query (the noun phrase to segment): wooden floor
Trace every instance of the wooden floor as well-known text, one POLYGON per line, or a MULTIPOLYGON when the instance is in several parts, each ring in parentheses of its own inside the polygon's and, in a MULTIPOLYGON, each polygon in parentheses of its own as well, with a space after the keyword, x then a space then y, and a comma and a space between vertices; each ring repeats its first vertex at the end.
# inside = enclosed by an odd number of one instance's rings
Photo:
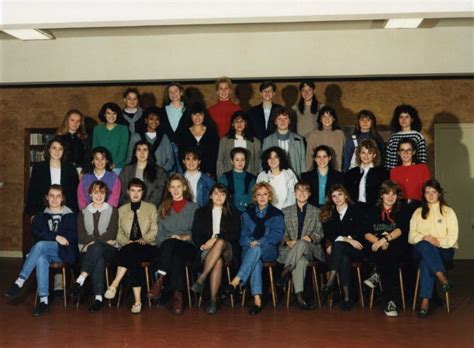
MULTIPOLYGON (((98 313, 88 313, 86 303, 77 309, 73 307, 64 308, 61 301, 54 301, 49 314, 35 319, 31 314, 33 305, 35 285, 30 282, 23 302, 10 303, 2 296, 0 300, 0 347, 236 347, 431 347, 474 347, 474 261, 457 261, 449 277, 456 284, 451 296, 451 314, 440 307, 436 308, 429 319, 421 320, 409 309, 397 318, 389 318, 384 315, 380 305, 372 310, 355 307, 350 313, 342 312, 337 306, 330 310, 327 306, 306 313, 293 306, 288 310, 281 304, 274 310, 269 304, 260 315, 251 318, 241 306, 232 309, 229 304, 224 304, 216 315, 211 316, 196 308, 186 309, 183 316, 175 316, 163 307, 144 308, 141 315, 131 315, 128 306, 107 308, 98 313)), ((21 265, 21 259, 0 258, 0 290, 2 295, 7 287, 16 277, 21 265)))

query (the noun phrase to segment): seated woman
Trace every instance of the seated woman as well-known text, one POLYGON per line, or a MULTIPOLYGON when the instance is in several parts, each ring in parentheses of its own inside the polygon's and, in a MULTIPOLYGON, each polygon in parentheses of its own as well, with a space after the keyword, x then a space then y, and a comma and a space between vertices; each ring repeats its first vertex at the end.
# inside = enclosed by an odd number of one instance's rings
POLYGON ((409 217, 402 208, 400 203, 401 193, 400 186, 391 181, 387 180, 380 187, 379 191, 377 205, 368 212, 367 223, 364 236, 369 245, 368 257, 376 263, 376 272, 368 279, 364 283, 371 288, 375 288, 379 281, 379 274, 381 279, 385 304, 384 313, 388 316, 398 316, 398 309, 395 302, 396 294, 396 282, 400 263, 406 247, 406 237, 408 230, 408 223, 409 217))
POLYGON ((240 244, 243 249, 241 266, 237 274, 225 288, 224 293, 228 295, 236 293, 236 289, 241 283, 245 284, 250 280, 251 292, 254 298, 254 303, 249 312, 252 316, 261 312, 262 308, 262 279, 263 261, 274 261, 277 257, 277 247, 283 237, 284 231, 284 220, 282 212, 271 204, 273 200, 273 191, 270 184, 263 182, 255 185, 253 192, 253 200, 255 204, 249 207, 242 215, 242 223, 240 240, 240 244))
POLYGON ((185 289, 185 281, 184 272, 187 261, 193 260, 197 251, 196 247, 192 241, 192 229, 195 212, 199 207, 197 204, 192 202, 192 196, 186 178, 179 174, 174 174, 169 178, 165 195, 159 210, 159 232, 156 241, 158 248, 158 256, 156 260, 154 268, 157 269, 158 277, 147 296, 152 299, 160 299, 165 281, 166 283, 166 291, 174 293, 174 301, 173 312, 176 314, 182 314, 184 309, 183 304, 183 298, 182 294, 185 289))
POLYGON ((363 207, 373 207, 378 199, 377 194, 380 186, 384 181, 388 179, 388 173, 386 169, 380 165, 381 161, 381 156, 376 143, 372 140, 366 139, 361 142, 356 150, 356 159, 358 166, 351 169, 345 173, 344 182, 351 199, 359 205, 363 207))
POLYGON ((108 150, 103 147, 97 147, 92 150, 88 168, 86 168, 85 173, 82 177, 77 188, 77 196, 79 208, 82 210, 92 201, 88 192, 91 182, 98 180, 103 181, 107 186, 108 190, 108 194, 106 198, 107 203, 116 208, 118 208, 121 189, 121 183, 119 177, 112 170, 112 164, 108 150))
POLYGON ((343 291, 343 301, 340 308, 344 311, 349 311, 352 305, 350 299, 349 288, 351 280, 351 263, 362 259, 362 252, 363 246, 361 243, 362 238, 361 233, 361 212, 352 202, 345 188, 341 185, 333 185, 329 191, 327 202, 321 210, 320 217, 323 223, 323 228, 325 236, 330 243, 326 250, 329 257, 328 263, 329 273, 327 284, 322 290, 322 304, 326 301, 333 289, 337 272, 340 276, 343 291))
POLYGON ((217 294, 221 284, 222 272, 225 265, 229 265, 233 259, 235 265, 240 253, 238 242, 240 237, 240 214, 238 210, 231 208, 229 192, 223 184, 215 184, 211 189, 211 198, 207 205, 197 210, 195 214, 192 231, 193 243, 200 248, 200 261, 204 264, 204 268, 197 280, 190 289, 198 294, 202 294, 205 282, 208 276, 210 276, 210 301, 206 311, 209 314, 215 314, 218 308, 217 298, 217 294))
POLYGON ((327 145, 318 145, 313 152, 313 169, 310 171, 302 174, 302 179, 310 184, 311 188, 310 203, 318 208, 325 204, 327 195, 330 188, 331 187, 336 184, 344 184, 344 177, 342 173, 333 169, 331 150, 327 145))
POLYGON ((105 265, 115 260, 117 253, 117 245, 116 240, 118 225, 118 210, 104 201, 109 190, 103 181, 93 181, 89 188, 89 194, 93 201, 79 213, 78 220, 78 236, 81 249, 82 262, 80 275, 79 276, 71 289, 71 298, 77 298, 87 277, 91 274, 92 286, 95 296, 95 303, 88 309, 92 312, 97 312, 102 308, 103 302, 105 265))
POLYGON ((317 260, 324 263, 324 254, 320 244, 323 234, 322 226, 319 217, 320 212, 319 209, 307 203, 311 194, 310 184, 301 180, 295 186, 296 204, 283 209, 285 224, 285 234, 279 248, 278 262, 284 264, 284 269, 276 285, 282 288, 285 286, 290 275, 292 276, 296 297, 299 307, 305 310, 314 309, 313 305, 306 302, 303 297, 304 282, 307 266, 310 261, 317 260))
POLYGON ((266 182, 270 184, 275 194, 272 203, 276 208, 281 209, 295 204, 295 200, 294 187, 298 180, 294 172, 289 167, 289 163, 285 152, 279 147, 270 147, 262 153, 262 164, 263 170, 257 177, 256 183, 266 182))
POLYGON ((129 270, 129 272, 135 301, 131 309, 131 313, 139 314, 142 308, 141 297, 141 289, 143 277, 142 262, 151 262, 156 252, 155 243, 158 228, 157 225, 158 216, 156 207, 150 203, 141 201, 145 194, 146 187, 144 182, 137 178, 132 178, 127 186, 128 194, 131 202, 124 205, 119 208, 119 217, 117 237, 116 239, 118 244, 121 248, 117 257, 117 272, 115 278, 103 296, 107 299, 112 299, 116 296, 116 291, 122 279, 129 270))
POLYGON ((161 167, 155 164, 153 153, 151 151, 151 145, 146 141, 140 140, 135 143, 133 150, 133 154, 131 163, 124 167, 119 176, 122 183, 121 203, 124 204, 129 202, 129 198, 124 186, 133 178, 138 178, 144 181, 146 186, 146 192, 143 200, 158 206, 161 202, 168 175, 166 171, 161 167))
POLYGON ((63 188, 59 185, 53 183, 50 187, 45 198, 47 202, 47 206, 42 213, 37 213, 33 219, 32 224, 32 234, 36 242, 28 254, 17 279, 8 289, 5 294, 7 298, 12 299, 18 298, 26 280, 28 279, 32 272, 36 269, 37 290, 39 298, 39 302, 33 311, 33 316, 40 316, 49 311, 48 299, 49 293, 49 267, 51 263, 58 262, 73 264, 78 256, 76 216, 68 207, 64 205, 65 197, 63 188))
POLYGON ((411 218, 408 239, 409 243, 414 245, 415 258, 419 260, 420 278, 420 293, 419 295, 422 300, 420 310, 418 314, 420 318, 425 318, 429 316, 429 301, 432 295, 435 279, 436 278, 442 285, 443 292, 447 292, 453 287, 452 283, 448 281, 445 268, 445 265, 452 263, 455 250, 458 248, 458 221, 454 210, 448 206, 444 199, 444 192, 439 182, 435 180, 428 180, 423 186, 423 198, 421 207, 416 210, 411 218))

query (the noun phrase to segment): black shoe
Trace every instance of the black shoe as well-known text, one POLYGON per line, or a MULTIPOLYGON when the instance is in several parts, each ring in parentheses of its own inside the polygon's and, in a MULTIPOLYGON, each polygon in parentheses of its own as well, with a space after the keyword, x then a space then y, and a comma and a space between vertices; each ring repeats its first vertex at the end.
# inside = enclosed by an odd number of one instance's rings
POLYGON ((101 310, 103 306, 103 301, 95 300, 94 304, 89 308, 89 311, 92 312, 97 312, 101 310))
POLYGON ((341 303, 341 307, 342 311, 350 311, 352 307, 352 305, 350 301, 345 301, 345 300, 341 303))
POLYGON ((323 305, 327 301, 329 297, 332 292, 332 287, 330 286, 324 286, 321 292, 321 305, 323 305))
POLYGON ((442 286, 442 289, 443 293, 446 293, 450 291, 454 286, 454 284, 448 281, 445 285, 442 286))
POLYGON ((16 299, 20 296, 21 290, 21 288, 15 283, 13 283, 7 290, 5 293, 5 295, 8 299, 12 300, 16 299))
POLYGON ((217 302, 211 301, 207 307, 206 309, 206 313, 209 314, 215 314, 217 312, 218 308, 217 302))
POLYGON ((191 286, 191 290, 195 293, 199 295, 202 295, 203 291, 203 285, 197 281, 191 286))
POLYGON ((223 294, 227 296, 227 297, 231 295, 236 295, 237 291, 237 289, 233 286, 234 285, 228 284, 223 287, 223 294))
POLYGON ((304 310, 313 310, 315 307, 311 304, 305 301, 300 301, 302 302, 298 302, 299 309, 300 308, 304 310))
POLYGON ((82 287, 81 286, 79 283, 75 282, 71 288, 70 293, 70 297, 73 299, 78 299, 80 295, 82 287))
POLYGON ((428 318, 429 316, 429 310, 427 309, 420 309, 418 313, 418 317, 422 319, 428 318))
POLYGON ((280 277, 276 282, 276 286, 280 289, 283 289, 286 285, 288 281, 289 277, 289 273, 288 275, 280 277))
POLYGON ((258 305, 253 304, 249 310, 249 314, 252 315, 256 315, 262 311, 262 305, 260 306, 256 306, 258 305))
POLYGON ((55 298, 62 298, 64 297, 64 293, 63 289, 55 289, 55 291, 54 289, 51 297, 54 299, 55 298))
POLYGON ((33 313, 32 313, 34 317, 41 316, 48 312, 49 312, 49 305, 43 302, 39 302, 39 304, 34 308, 33 313))

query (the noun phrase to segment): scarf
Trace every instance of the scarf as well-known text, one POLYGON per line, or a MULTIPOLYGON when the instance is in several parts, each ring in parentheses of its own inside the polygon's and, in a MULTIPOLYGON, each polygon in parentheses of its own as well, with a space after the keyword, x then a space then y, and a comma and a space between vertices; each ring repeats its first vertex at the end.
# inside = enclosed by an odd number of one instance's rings
POLYGON ((265 232, 265 223, 273 217, 277 216, 282 214, 282 212, 276 208, 269 204, 266 209, 267 209, 265 214, 262 218, 258 217, 257 212, 258 208, 253 204, 247 211, 251 219, 255 223, 255 227, 252 236, 255 240, 260 240, 264 236, 265 232))
POLYGON ((385 223, 386 220, 393 224, 395 223, 393 219, 391 218, 390 214, 392 210, 392 209, 385 210, 387 209, 383 208, 382 207, 381 217, 382 221, 384 221, 385 223))
POLYGON ((143 237, 142 236, 142 235, 140 227, 138 221, 137 211, 138 211, 141 205, 141 201, 137 202, 131 202, 131 209, 134 213, 134 214, 130 236, 130 240, 135 241, 143 237))

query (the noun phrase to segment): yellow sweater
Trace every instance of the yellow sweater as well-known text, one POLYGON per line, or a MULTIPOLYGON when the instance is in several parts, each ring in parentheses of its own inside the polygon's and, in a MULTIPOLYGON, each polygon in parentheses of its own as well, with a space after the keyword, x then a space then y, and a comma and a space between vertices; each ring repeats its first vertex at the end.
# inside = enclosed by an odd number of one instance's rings
POLYGON ((430 209, 426 219, 423 219, 421 215, 422 208, 421 207, 416 210, 413 215, 410 222, 410 229, 408 237, 409 244, 415 244, 423 240, 423 237, 430 235, 437 238, 440 243, 440 248, 458 248, 458 223, 456 215, 453 209, 445 206, 443 209, 443 214, 440 213, 439 203, 429 204, 430 209))

